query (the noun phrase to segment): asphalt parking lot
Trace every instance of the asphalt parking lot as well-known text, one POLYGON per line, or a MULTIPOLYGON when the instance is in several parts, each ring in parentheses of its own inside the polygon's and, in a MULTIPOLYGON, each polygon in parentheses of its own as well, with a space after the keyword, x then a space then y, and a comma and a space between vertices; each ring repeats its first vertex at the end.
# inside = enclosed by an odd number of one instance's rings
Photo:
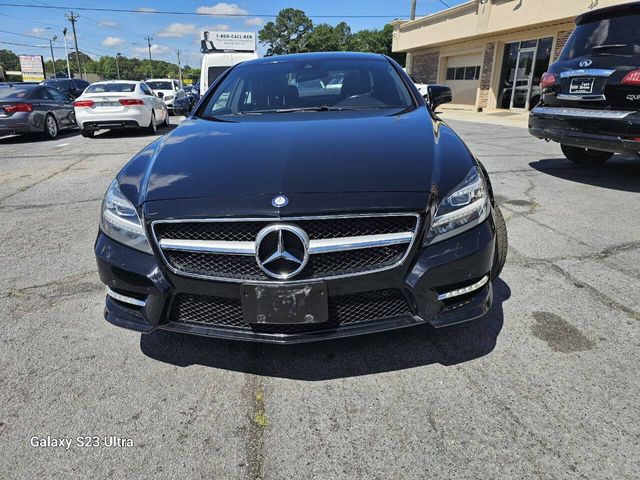
POLYGON ((93 249, 102 195, 116 173, 134 153, 156 137, 109 132, 89 140, 73 132, 50 142, 15 137, 0 139, 0 320, 0 478, 345 478, 571 478, 610 479, 637 478, 640 467, 640 158, 617 156, 599 168, 578 167, 563 159, 559 146, 531 138, 524 128, 460 121, 450 121, 488 170, 508 224, 510 248, 504 272, 495 285, 495 302, 491 313, 479 321, 438 331, 421 327, 352 339, 294 346, 277 346, 221 341, 168 333, 140 335, 111 326, 102 317, 104 290, 97 277, 93 249), (134 446, 31 447, 32 438, 60 437, 112 436, 133 441, 134 446))

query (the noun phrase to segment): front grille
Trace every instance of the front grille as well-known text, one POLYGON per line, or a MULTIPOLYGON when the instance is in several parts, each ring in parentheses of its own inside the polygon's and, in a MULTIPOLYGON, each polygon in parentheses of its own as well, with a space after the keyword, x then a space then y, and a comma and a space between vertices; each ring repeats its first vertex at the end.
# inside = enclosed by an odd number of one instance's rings
POLYGON ((292 334, 335 329, 341 326, 411 315, 411 310, 402 292, 396 288, 328 297, 329 322, 316 324, 282 325, 260 325, 243 323, 241 300, 234 298, 206 296, 187 294, 177 294, 169 317, 172 322, 222 328, 240 329, 254 332, 292 334))
MULTIPOLYGON (((353 274, 386 267, 399 262, 407 249, 407 245, 395 245, 379 248, 348 251, 329 253, 311 256, 308 265, 302 273, 294 278, 297 280, 327 278, 347 274, 353 274)), ((240 278, 246 280, 272 280, 259 267, 254 256, 236 255, 225 255, 195 252, 167 251, 165 255, 169 263, 177 270, 204 276, 233 279, 240 278)))
MULTIPOLYGON (((303 229, 311 240, 333 239, 410 232, 415 236, 419 221, 415 215, 383 215, 379 216, 324 218, 284 219, 278 220, 216 221, 163 223, 159 222, 153 225, 156 240, 248 242, 252 245, 261 229, 272 223, 291 223, 303 229)), ((402 244, 312 254, 305 269, 292 280, 329 278, 370 272, 393 267, 401 262, 411 244, 407 242, 402 244)), ((171 250, 167 248, 163 250, 165 261, 178 273, 216 279, 267 281, 274 280, 260 269, 253 255, 171 250)))
POLYGON ((154 226, 155 235, 158 240, 167 239, 242 241, 254 241, 258 233, 262 228, 270 223, 293 223, 305 230, 310 239, 333 238, 413 231, 416 225, 416 216, 382 216, 378 217, 364 217, 296 220, 278 219, 267 219, 263 221, 232 221, 159 223, 154 226))

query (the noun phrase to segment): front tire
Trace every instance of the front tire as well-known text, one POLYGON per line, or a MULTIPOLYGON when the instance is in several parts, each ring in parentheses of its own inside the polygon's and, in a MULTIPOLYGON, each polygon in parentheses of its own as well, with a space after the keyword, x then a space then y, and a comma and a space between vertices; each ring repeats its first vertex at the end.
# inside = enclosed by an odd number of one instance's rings
POLYGON ((45 118, 44 133, 47 139, 53 139, 57 138, 59 133, 58 126, 57 122, 55 118, 52 114, 47 114, 45 118))
POLYGON ((604 163, 613 156, 613 153, 585 148, 577 147, 561 144, 561 148, 563 153, 567 158, 575 163, 582 165, 591 166, 600 165, 604 163))
POLYGON ((504 218, 501 211, 498 206, 494 206, 494 219, 496 231, 496 242, 493 263, 490 277, 492 281, 498 278, 505 264, 508 250, 508 239, 506 225, 504 218))
POLYGON ((155 112, 152 112, 151 118, 149 126, 145 129, 148 134, 155 135, 157 132, 157 125, 155 116, 155 112))
POLYGON ((95 131, 92 130, 82 129, 81 128, 80 132, 83 137, 90 138, 94 138, 95 134, 95 131))

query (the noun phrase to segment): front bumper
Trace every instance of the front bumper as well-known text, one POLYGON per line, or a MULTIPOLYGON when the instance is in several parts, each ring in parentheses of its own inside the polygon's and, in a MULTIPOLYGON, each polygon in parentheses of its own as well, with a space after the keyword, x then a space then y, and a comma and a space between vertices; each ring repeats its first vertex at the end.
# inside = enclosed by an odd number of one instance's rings
POLYGON ((426 323, 436 327, 442 327, 471 320, 487 313, 492 304, 492 289, 490 281, 469 293, 444 300, 437 299, 444 293, 477 283, 490 274, 495 247, 495 226, 492 216, 480 225, 453 238, 425 248, 415 245, 403 265, 388 271, 326 281, 329 297, 388 289, 399 289, 406 300, 411 312, 399 316, 323 329, 285 333, 264 332, 250 328, 229 328, 173 321, 171 317, 173 303, 179 294, 202 295, 240 299, 240 284, 182 277, 171 272, 154 256, 142 253, 124 246, 99 233, 95 246, 95 250, 100 278, 116 295, 106 297, 105 317, 110 323, 144 333, 150 333, 159 329, 183 332, 220 338, 278 343, 297 343, 377 332, 426 323), (116 299, 121 295, 130 298, 129 302, 116 299), (132 304, 143 302, 144 306, 132 304))
POLYGON ((584 109, 541 106, 534 109, 529 116, 529 133, 538 138, 551 140, 566 145, 616 153, 623 153, 636 154, 640 153, 640 141, 635 139, 640 139, 640 112, 627 112, 588 110, 584 109))

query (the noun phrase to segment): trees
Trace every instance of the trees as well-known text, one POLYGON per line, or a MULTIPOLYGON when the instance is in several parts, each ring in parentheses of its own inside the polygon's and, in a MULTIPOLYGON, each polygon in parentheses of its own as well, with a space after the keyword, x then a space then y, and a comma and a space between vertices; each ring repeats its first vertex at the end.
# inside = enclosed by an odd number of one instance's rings
POLYGON ((4 49, 0 49, 0 64, 3 68, 5 72, 8 71, 13 71, 20 70, 20 64, 18 56, 10 50, 4 49))
POLYGON ((313 22, 300 10, 292 8, 287 8, 280 11, 275 21, 268 22, 260 31, 258 36, 261 43, 268 45, 267 56, 303 52, 307 51, 306 43, 310 32, 313 28, 313 22))
POLYGON ((260 42, 268 47, 266 56, 284 54, 323 51, 351 51, 370 52, 388 55, 404 66, 405 61, 405 53, 400 54, 391 52, 392 44, 393 27, 388 24, 382 29, 367 29, 352 33, 349 25, 344 22, 338 23, 335 27, 325 23, 314 25, 310 19, 300 10, 288 8, 279 12, 275 22, 268 22, 260 31, 258 37, 260 42))

